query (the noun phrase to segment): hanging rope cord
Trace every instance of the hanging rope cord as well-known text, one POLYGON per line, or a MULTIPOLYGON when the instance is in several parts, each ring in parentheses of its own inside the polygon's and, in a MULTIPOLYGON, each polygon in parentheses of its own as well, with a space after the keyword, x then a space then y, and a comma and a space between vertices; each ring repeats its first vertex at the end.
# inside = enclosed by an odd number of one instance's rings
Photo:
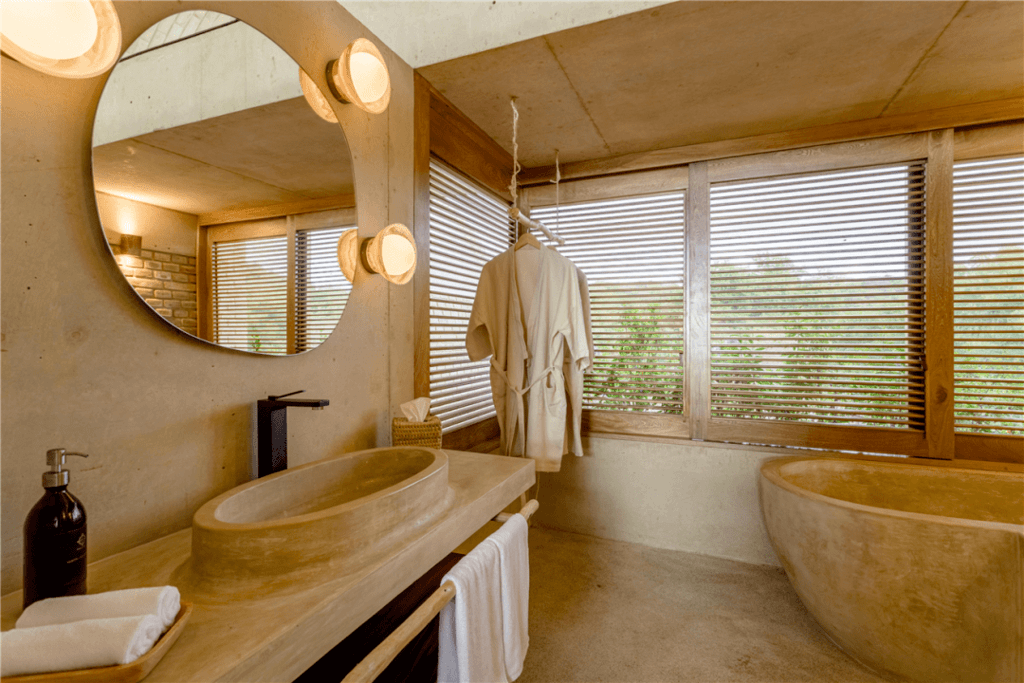
POLYGON ((554 181, 556 194, 555 230, 555 234, 559 234, 560 202, 560 175, 559 150, 555 149, 555 177, 554 181))
POLYGON ((510 100, 512 111, 512 136, 513 158, 513 167, 511 181, 509 185, 509 189, 512 199, 513 207, 518 208, 517 181, 517 177, 521 167, 518 161, 518 144, 517 137, 519 113, 515 103, 515 97, 510 100))
MULTIPOLYGON (((532 220, 527 216, 521 216, 518 205, 518 190, 517 179, 518 173, 522 170, 518 160, 518 127, 519 113, 513 96, 510 100, 513 115, 512 120, 512 140, 513 164, 511 181, 508 187, 512 200, 512 205, 509 209, 510 217, 514 217, 516 224, 516 234, 518 239, 520 222, 524 223, 528 228, 532 226, 544 233, 548 239, 560 245, 565 245, 565 240, 540 223, 532 220)), ((557 229, 559 200, 558 193, 558 182, 560 178, 560 171, 558 165, 558 150, 556 150, 556 227, 557 229)))

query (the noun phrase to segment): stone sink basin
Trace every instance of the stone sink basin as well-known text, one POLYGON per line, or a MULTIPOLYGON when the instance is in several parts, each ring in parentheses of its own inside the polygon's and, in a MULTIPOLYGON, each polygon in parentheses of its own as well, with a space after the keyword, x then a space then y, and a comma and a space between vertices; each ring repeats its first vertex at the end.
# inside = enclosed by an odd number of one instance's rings
POLYGON ((451 506, 455 494, 448 484, 448 458, 443 451, 414 447, 392 447, 343 454, 281 472, 241 485, 209 501, 196 512, 193 522, 191 570, 199 586, 221 591, 252 590, 286 582, 324 580, 354 572, 376 561, 401 542, 418 534, 451 506))

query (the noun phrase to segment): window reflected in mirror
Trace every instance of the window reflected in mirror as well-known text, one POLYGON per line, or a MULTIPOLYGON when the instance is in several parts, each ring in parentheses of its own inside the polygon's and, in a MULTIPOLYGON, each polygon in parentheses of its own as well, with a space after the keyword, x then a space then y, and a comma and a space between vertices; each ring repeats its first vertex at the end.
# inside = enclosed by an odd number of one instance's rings
POLYGON ((206 11, 186 11, 164 19, 145 32, 127 49, 111 73, 100 101, 93 132, 93 166, 97 205, 106 239, 121 271, 140 298, 160 317, 188 334, 218 345, 255 353, 281 355, 314 349, 332 333, 343 313, 351 286, 338 268, 336 249, 340 233, 357 225, 352 159, 342 128, 315 113, 302 90, 299 67, 284 51, 255 29, 228 15, 206 11))

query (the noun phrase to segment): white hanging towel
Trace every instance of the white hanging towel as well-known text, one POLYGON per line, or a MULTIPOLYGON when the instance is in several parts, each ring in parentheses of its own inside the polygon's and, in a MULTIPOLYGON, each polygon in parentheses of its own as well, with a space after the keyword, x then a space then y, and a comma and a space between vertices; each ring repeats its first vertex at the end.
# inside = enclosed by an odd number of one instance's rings
POLYGON ((535 276, 524 279, 517 274, 517 251, 512 247, 487 263, 483 269, 467 330, 466 345, 469 358, 477 361, 491 356, 491 388, 505 454, 529 457, 535 459, 537 472, 558 472, 565 445, 567 410, 563 364, 567 348, 570 361, 581 367, 586 366, 589 358, 577 272, 571 261, 546 247, 539 250, 535 276), (523 301, 524 294, 532 286, 530 301, 523 301))
POLYGON ((438 678, 439 683, 508 683, 505 673, 502 631, 502 609, 499 568, 499 553, 496 543, 482 542, 454 566, 442 580, 442 584, 450 580, 455 586, 455 597, 440 612, 438 678))
POLYGON ((528 526, 525 518, 520 514, 515 514, 498 530, 483 542, 495 544, 499 555, 503 642, 505 671, 508 681, 514 681, 521 675, 529 642, 528 629, 529 576, 528 526))
POLYGON ((166 630, 174 621, 180 609, 180 591, 174 586, 152 587, 128 589, 92 594, 48 598, 34 602, 17 619, 15 627, 22 628, 58 624, 90 619, 123 617, 153 614, 161 620, 162 629, 166 630))
POLYGON ((161 634, 162 626, 158 616, 148 614, 141 616, 84 620, 70 623, 26 628, 15 628, 0 634, 0 676, 12 676, 127 664, 134 661, 151 649, 161 634))

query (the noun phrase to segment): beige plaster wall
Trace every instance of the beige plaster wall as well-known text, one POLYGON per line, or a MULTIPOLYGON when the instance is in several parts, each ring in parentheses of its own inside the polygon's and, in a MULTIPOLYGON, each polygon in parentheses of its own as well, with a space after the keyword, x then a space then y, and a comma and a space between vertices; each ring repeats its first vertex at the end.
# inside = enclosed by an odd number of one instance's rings
POLYGON ((144 249, 195 257, 197 244, 198 216, 105 193, 97 192, 96 197, 98 212, 108 243, 117 244, 122 233, 142 236, 144 249))
MULTIPOLYGON (((61 446, 90 453, 90 459, 73 462, 71 490, 84 501, 89 521, 89 556, 92 561, 189 525, 194 511, 207 500, 249 478, 254 449, 254 401, 269 394, 305 389, 309 397, 330 398, 331 406, 320 412, 295 410, 289 413, 290 462, 298 465, 338 452, 388 444, 391 413, 412 395, 412 287, 393 287, 380 277, 359 276, 337 330, 320 348, 292 357, 260 357, 206 345, 184 335, 159 318, 136 297, 109 254, 97 213, 90 172, 93 120, 105 77, 77 81, 46 76, 2 57, 2 155, 0 256, 2 260, 0 430, 0 541, 2 592, 21 585, 22 520, 40 495, 45 449, 61 446)), ((368 237, 393 221, 412 225, 412 70, 375 39, 385 56, 394 83, 390 109, 377 117, 338 104, 336 111, 353 150, 360 233, 368 237)), ((184 9, 211 9, 234 15, 264 32, 322 84, 324 65, 357 36, 373 37, 335 1, 316 2, 116 2, 126 46, 155 21, 184 9)))
POLYGON ((668 444, 593 437, 584 440, 585 457, 563 456, 561 473, 540 474, 540 506, 535 518, 541 526, 612 539, 739 560, 751 563, 780 565, 771 545, 762 519, 758 490, 759 467, 765 460, 789 454, 783 450, 704 443, 668 444))

